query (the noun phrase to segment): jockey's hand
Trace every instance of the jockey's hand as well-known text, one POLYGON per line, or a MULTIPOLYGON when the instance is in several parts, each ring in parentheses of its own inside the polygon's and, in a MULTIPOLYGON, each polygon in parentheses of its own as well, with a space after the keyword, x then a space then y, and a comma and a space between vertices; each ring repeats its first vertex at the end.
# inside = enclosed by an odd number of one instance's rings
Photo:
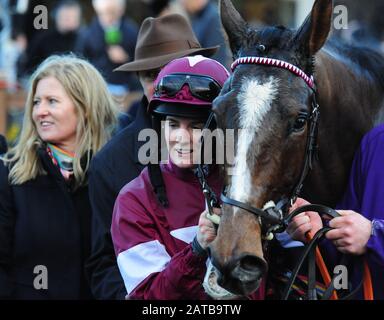
MULTIPOLYGON (((197 240, 202 248, 206 250, 208 246, 216 237, 216 229, 214 224, 206 217, 207 213, 207 211, 205 211, 201 214, 198 225, 197 240)), ((220 216, 221 214, 221 209, 219 208, 213 208, 214 213, 220 216)))
POLYGON ((326 237, 327 239, 331 240, 338 250, 343 253, 358 255, 363 255, 366 251, 366 246, 372 231, 372 222, 360 214, 350 210, 338 210, 338 212, 341 216, 331 220, 329 224, 334 230, 327 232, 326 237))
MULTIPOLYGON (((303 242, 307 242, 306 235, 309 231, 312 236, 323 227, 323 224, 320 216, 317 212, 307 211, 309 212, 304 212, 294 217, 287 227, 287 231, 291 238, 303 242)), ((299 197, 290 209, 290 213, 299 207, 310 204, 309 202, 299 197)))

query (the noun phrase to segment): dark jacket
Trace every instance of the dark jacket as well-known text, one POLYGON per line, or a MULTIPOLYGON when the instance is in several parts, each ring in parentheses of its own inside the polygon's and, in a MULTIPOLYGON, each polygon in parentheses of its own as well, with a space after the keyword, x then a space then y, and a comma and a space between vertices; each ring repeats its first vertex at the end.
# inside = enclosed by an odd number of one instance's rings
MULTIPOLYGON (((134 73, 122 72, 113 72, 113 70, 121 65, 113 63, 109 58, 107 51, 108 46, 105 39, 105 34, 103 29, 97 18, 95 18, 85 32, 82 33, 75 50, 89 60, 104 77, 108 83, 119 85, 127 85, 130 90, 140 89, 140 85, 137 78, 134 73)), ((126 19, 121 21, 120 27, 120 31, 122 35, 122 39, 120 44, 129 56, 129 61, 133 61, 138 30, 136 25, 131 21, 126 19)))
POLYGON ((48 175, 41 175, 36 178, 21 185, 10 185, 8 181, 9 169, 0 161, 0 298, 23 299, 88 299, 92 298, 86 279, 84 269, 84 263, 90 251, 90 220, 91 212, 88 195, 88 187, 82 187, 74 191, 67 185, 60 172, 44 149, 39 149, 39 158, 48 175), (35 290, 34 281, 39 274, 34 274, 35 266, 46 266, 48 273, 48 290, 35 290))
POLYGON ((145 142, 138 142, 138 135, 141 129, 150 128, 151 124, 150 117, 146 114, 147 100, 143 97, 142 104, 138 109, 135 121, 110 140, 98 154, 93 158, 90 169, 89 182, 90 199, 92 208, 92 253, 87 265, 87 273, 89 277, 93 294, 98 299, 124 299, 127 294, 117 264, 110 232, 113 210, 115 201, 121 189, 129 182, 138 176, 144 167, 138 160, 138 151, 145 142))
MULTIPOLYGON (((366 245, 366 252, 363 259, 367 262, 372 277, 373 291, 375 300, 384 300, 384 278, 383 274, 384 266, 384 201, 383 197, 384 187, 384 172, 383 168, 384 154, 384 125, 379 125, 367 133, 363 138, 358 149, 355 154, 354 160, 351 169, 349 181, 346 191, 342 199, 337 206, 338 209, 344 209, 353 210, 359 213, 372 222, 372 233, 366 245)), ((335 247, 330 241, 323 241, 322 245, 328 259, 332 267, 336 264, 340 262, 340 254, 335 247)), ((351 280, 353 289, 357 286, 361 280, 362 276, 361 271, 357 267, 352 272, 351 280)), ((353 299, 364 299, 361 291, 353 299)))
POLYGON ((35 35, 29 44, 24 61, 19 60, 19 73, 27 76, 33 73, 37 67, 39 65, 47 58, 54 54, 67 54, 75 51, 75 47, 76 43, 81 31, 79 30, 75 32, 61 33, 55 28, 53 28, 35 35))

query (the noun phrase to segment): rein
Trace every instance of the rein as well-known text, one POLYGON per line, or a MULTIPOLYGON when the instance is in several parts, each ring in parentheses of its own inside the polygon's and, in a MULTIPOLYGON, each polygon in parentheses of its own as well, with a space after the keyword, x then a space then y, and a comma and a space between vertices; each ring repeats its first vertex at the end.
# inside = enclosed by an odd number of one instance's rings
MULTIPOLYGON (((353 298, 361 289, 363 286, 364 300, 373 300, 373 290, 371 277, 368 265, 362 257, 354 257, 350 255, 343 255, 339 264, 346 266, 350 259, 355 259, 362 272, 363 276, 358 285, 347 295, 339 298, 334 287, 334 281, 338 274, 331 278, 319 249, 318 248, 319 243, 332 228, 326 226, 319 230, 314 236, 307 234, 308 242, 298 262, 295 267, 289 280, 283 295, 283 300, 288 300, 291 290, 300 270, 306 259, 308 256, 308 291, 307 295, 309 300, 317 300, 316 287, 316 263, 318 266, 321 274, 327 288, 321 300, 348 300, 353 298)), ((319 213, 321 217, 325 215, 331 218, 341 217, 339 213, 333 209, 322 205, 310 204, 312 205, 305 205, 294 210, 285 219, 287 224, 296 216, 301 213, 309 211, 313 211, 319 213)))
MULTIPOLYGON (((195 173, 198 179, 202 189, 205 199, 207 210, 207 217, 217 228, 220 221, 220 217, 213 212, 213 207, 219 207, 219 203, 216 196, 215 192, 210 188, 206 179, 207 174, 206 173, 206 167, 200 163, 197 167, 195 173)), ((214 114, 215 113, 211 112, 206 123, 205 123, 204 127, 202 131, 203 132, 208 129, 211 125, 214 118, 214 114)), ((203 133, 200 140, 201 146, 201 150, 204 150, 204 137, 203 133)))
MULTIPOLYGON (((307 121, 309 126, 308 130, 305 157, 302 171, 300 177, 289 198, 283 198, 276 205, 272 202, 267 203, 263 209, 256 208, 248 204, 230 198, 223 192, 220 198, 222 203, 239 208, 251 213, 257 217, 262 228, 263 236, 263 240, 273 240, 273 233, 283 232, 295 216, 303 212, 312 211, 334 218, 340 216, 336 211, 326 206, 313 204, 300 207, 287 215, 286 214, 301 192, 305 178, 313 167, 313 163, 317 152, 317 139, 318 125, 320 110, 316 97, 317 92, 313 76, 309 76, 299 68, 289 63, 280 60, 260 57, 243 57, 236 60, 231 66, 232 72, 239 66, 245 64, 253 64, 269 66, 285 69, 303 79, 312 91, 311 113, 307 121)), ((307 296, 309 300, 317 300, 316 285, 316 263, 318 264, 323 280, 328 287, 322 299, 338 299, 334 286, 334 281, 336 274, 332 280, 330 276, 320 252, 317 246, 319 242, 331 228, 329 227, 324 227, 313 236, 307 234, 308 243, 291 276, 283 296, 284 301, 288 299, 293 285, 306 258, 308 258, 308 289, 307 296)), ((207 210, 207 218, 213 222, 217 228, 221 218, 212 212, 214 207, 219 207, 219 203, 215 194, 207 183, 206 176, 203 164, 198 164, 196 171, 196 175, 199 179, 206 202, 207 210)), ((349 295, 341 298, 344 299, 350 299, 361 289, 363 282, 364 296, 366 300, 373 300, 373 292, 371 278, 367 263, 360 259, 363 272, 363 277, 360 283, 349 295)), ((214 115, 212 111, 202 131, 209 128, 213 120, 214 115)), ((347 256, 343 255, 341 263, 346 264, 347 256)), ((204 135, 201 136, 201 146, 203 149, 204 135)))

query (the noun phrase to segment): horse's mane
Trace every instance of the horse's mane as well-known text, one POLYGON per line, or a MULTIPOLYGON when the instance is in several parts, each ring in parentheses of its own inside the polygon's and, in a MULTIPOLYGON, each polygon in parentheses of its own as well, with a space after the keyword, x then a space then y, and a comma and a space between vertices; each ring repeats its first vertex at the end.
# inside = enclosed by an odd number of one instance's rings
POLYGON ((341 56, 348 61, 353 65, 360 68, 361 71, 369 73, 373 80, 384 90, 384 56, 378 52, 372 49, 365 46, 360 46, 347 44, 342 42, 339 38, 331 37, 327 42, 325 46, 325 50, 333 52, 341 56))

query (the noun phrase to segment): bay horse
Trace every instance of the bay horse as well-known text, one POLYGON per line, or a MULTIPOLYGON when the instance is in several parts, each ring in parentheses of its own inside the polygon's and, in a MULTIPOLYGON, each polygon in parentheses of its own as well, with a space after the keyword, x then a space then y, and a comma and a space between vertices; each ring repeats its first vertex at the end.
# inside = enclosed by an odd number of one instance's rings
MULTIPOLYGON (((317 131, 318 158, 313 164, 313 168, 305 178, 300 195, 312 202, 334 207, 345 189, 354 154, 363 135, 372 128, 384 120, 384 60, 379 54, 367 49, 345 46, 331 40, 327 41, 331 26, 333 7, 333 0, 316 0, 310 13, 297 32, 280 26, 254 29, 247 24, 229 0, 220 0, 221 21, 226 32, 235 61, 232 67, 233 73, 224 86, 220 96, 213 102, 213 109, 218 127, 222 129, 243 129, 235 137, 235 166, 224 165, 227 197, 250 208, 263 208, 266 203, 272 200, 276 203, 283 198, 289 198, 302 175, 307 157, 310 123, 314 110, 318 106, 321 113, 317 131)), ((224 201, 217 237, 208 248, 215 273, 208 270, 209 279, 204 284, 208 293, 217 298, 214 293, 216 284, 236 295, 247 296, 257 289, 268 268, 264 254, 261 221, 247 209, 224 201)))

